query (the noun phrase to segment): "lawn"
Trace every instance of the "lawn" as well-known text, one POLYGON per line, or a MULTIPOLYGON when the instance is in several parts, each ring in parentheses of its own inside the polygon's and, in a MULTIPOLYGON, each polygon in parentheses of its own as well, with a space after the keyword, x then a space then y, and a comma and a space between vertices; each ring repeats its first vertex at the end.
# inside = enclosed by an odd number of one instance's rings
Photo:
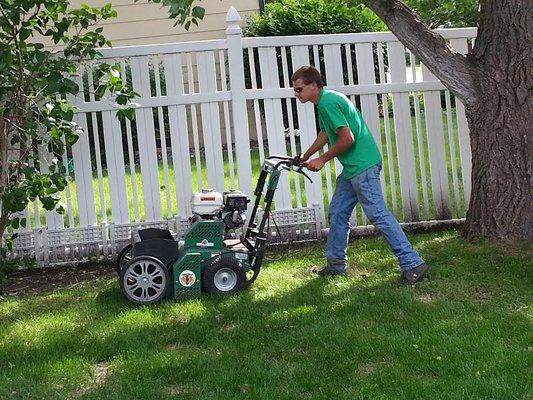
POLYGON ((380 238, 360 239, 350 245, 350 275, 346 278, 315 278, 306 271, 308 266, 322 261, 323 243, 316 243, 294 247, 271 247, 261 275, 249 291, 230 297, 204 297, 183 302, 168 301, 149 307, 135 307, 123 300, 116 279, 102 279, 49 293, 0 301, 0 399, 348 399, 531 399, 533 395, 531 373, 533 365, 532 294, 533 251, 531 245, 501 246, 484 243, 465 243, 455 231, 412 235, 412 241, 431 266, 429 279, 412 287, 397 287, 397 273, 394 257, 380 238))

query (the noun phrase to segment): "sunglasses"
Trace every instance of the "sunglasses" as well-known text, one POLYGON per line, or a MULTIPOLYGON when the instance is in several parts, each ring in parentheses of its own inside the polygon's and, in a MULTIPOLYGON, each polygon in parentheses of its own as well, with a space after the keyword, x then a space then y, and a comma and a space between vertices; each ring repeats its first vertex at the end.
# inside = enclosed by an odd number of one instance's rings
POLYGON ((295 93, 301 93, 307 85, 305 85, 301 87, 294 87, 293 89, 295 93))

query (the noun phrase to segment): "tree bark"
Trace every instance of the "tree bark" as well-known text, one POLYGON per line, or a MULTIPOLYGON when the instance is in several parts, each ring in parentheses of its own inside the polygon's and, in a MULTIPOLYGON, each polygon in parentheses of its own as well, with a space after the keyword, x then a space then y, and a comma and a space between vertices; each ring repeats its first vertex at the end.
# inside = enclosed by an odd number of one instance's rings
POLYGON ((467 111, 472 153, 472 193, 464 231, 466 238, 485 237, 501 241, 510 241, 520 239, 533 240, 533 196, 532 184, 533 150, 532 145, 533 123, 533 3, 529 0, 490 0, 481 2, 479 30, 472 56, 478 66, 479 101, 467 111))
POLYGON ((472 155, 472 192, 464 230, 465 237, 469 239, 485 237, 495 241, 533 240, 533 206, 532 173, 533 151, 531 140, 533 132, 533 0, 480 0, 480 23, 474 51, 467 58, 452 51, 441 36, 434 33, 420 21, 416 14, 400 0, 366 0, 367 5, 384 20, 394 34, 407 47, 454 93, 464 102, 469 125, 472 155))

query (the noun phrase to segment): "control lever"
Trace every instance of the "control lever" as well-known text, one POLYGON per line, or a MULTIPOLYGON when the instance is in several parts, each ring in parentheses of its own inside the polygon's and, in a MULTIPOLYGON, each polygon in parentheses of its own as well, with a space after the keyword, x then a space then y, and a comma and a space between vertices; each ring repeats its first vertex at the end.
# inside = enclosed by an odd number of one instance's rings
POLYGON ((312 183, 312 181, 310 177, 304 172, 302 168, 304 167, 302 166, 300 167, 295 171, 302 174, 303 175, 312 183))
POLYGON ((312 183, 311 179, 303 170, 304 167, 307 167, 307 163, 302 161, 301 160, 301 154, 299 154, 290 160, 290 165, 294 167, 293 170, 298 173, 300 173, 303 175, 312 183))

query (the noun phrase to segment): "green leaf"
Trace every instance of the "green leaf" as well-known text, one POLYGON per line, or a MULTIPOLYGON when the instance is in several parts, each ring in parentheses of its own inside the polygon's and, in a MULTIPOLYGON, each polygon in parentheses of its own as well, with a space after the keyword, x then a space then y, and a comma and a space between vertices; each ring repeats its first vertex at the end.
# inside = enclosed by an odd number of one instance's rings
POLYGON ((73 132, 71 131, 67 133, 66 136, 67 143, 70 145, 74 145, 77 141, 79 137, 73 132))
POLYGON ((19 40, 21 41, 25 41, 32 33, 33 32, 29 29, 21 29, 19 32, 19 40))
POLYGON ((55 126, 51 128, 50 133, 51 137, 55 139, 59 139, 62 137, 62 133, 60 128, 56 126, 55 126))
POLYGON ((74 95, 76 95, 79 91, 79 85, 75 82, 69 79, 64 78, 66 79, 63 80, 64 90, 65 88, 64 92, 74 95))
POLYGON ((74 115, 74 111, 72 110, 68 110, 64 115, 64 119, 68 121, 72 121, 74 115))
POLYGON ((135 109, 133 108, 125 108, 117 111, 117 117, 121 120, 127 119, 131 121, 134 121, 136 116, 135 109))
POLYGON ((199 6, 195 6, 192 10, 192 16, 199 19, 203 19, 205 15, 205 10, 204 8, 199 6))
POLYGON ((95 95, 100 98, 104 96, 107 90, 107 86, 104 84, 100 84, 95 91, 95 95))

